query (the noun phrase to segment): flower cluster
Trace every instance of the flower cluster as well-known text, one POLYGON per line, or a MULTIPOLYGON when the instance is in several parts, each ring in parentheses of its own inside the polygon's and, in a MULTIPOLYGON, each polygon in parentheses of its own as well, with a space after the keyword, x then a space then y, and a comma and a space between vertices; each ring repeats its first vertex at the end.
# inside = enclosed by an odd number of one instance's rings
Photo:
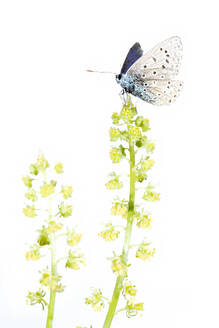
POLYGON ((116 215, 121 216, 121 217, 126 219, 128 215, 128 202, 125 200, 115 200, 113 203, 113 205, 111 209, 111 213, 112 215, 116 215))
POLYGON ((148 246, 151 244, 144 241, 139 245, 139 246, 136 252, 136 258, 138 258, 144 261, 149 260, 150 260, 152 256, 153 257, 155 253, 155 249, 148 246))
POLYGON ((113 273, 114 273, 118 276, 125 276, 126 278, 127 274, 127 273, 129 265, 125 263, 124 262, 122 258, 122 256, 114 256, 112 259, 111 270, 112 268, 113 273))
POLYGON ((112 223, 108 223, 110 224, 106 224, 106 226, 105 230, 99 233, 98 235, 104 239, 106 241, 113 241, 117 239, 120 233, 120 231, 116 230, 114 226, 113 227, 112 223))
POLYGON ((31 260, 35 261, 41 258, 40 250, 39 249, 39 245, 35 244, 31 246, 30 245, 30 250, 25 253, 25 256, 27 260, 31 260))
POLYGON ((160 199, 160 193, 155 192, 154 190, 154 186, 153 186, 149 184, 147 187, 145 192, 142 198, 145 200, 153 202, 155 201, 159 201, 160 199))
POLYGON ((53 274, 47 269, 45 269, 42 273, 41 279, 40 280, 40 284, 47 287, 53 291, 59 292, 63 292, 64 290, 64 286, 60 283, 62 277, 61 276, 57 274, 53 274))
POLYGON ((110 179, 105 185, 108 190, 112 190, 121 189, 123 186, 123 182, 121 181, 120 180, 118 175, 114 172, 113 171, 110 175, 110 179))
POLYGON ((137 222, 136 223, 137 227, 141 228, 142 229, 151 228, 151 222, 152 218, 151 217, 147 212, 141 211, 142 212, 135 211, 134 215, 134 219, 135 218, 137 222))
POLYGON ((93 289, 92 295, 89 297, 85 298, 85 304, 87 305, 91 305, 92 309, 96 312, 102 311, 105 305, 104 302, 106 298, 102 295, 102 293, 100 289, 93 289))
POLYGON ((45 306, 49 305, 48 304, 45 300, 44 298, 46 294, 44 290, 40 289, 38 291, 34 293, 32 292, 28 292, 28 295, 26 297, 26 301, 28 305, 29 305, 41 304, 42 306, 43 311, 45 307, 45 306))
POLYGON ((66 267, 74 270, 78 270, 80 269, 80 265, 83 264, 83 265, 85 264, 84 255, 79 253, 76 252, 78 251, 69 250, 69 252, 67 260, 65 265, 66 267))

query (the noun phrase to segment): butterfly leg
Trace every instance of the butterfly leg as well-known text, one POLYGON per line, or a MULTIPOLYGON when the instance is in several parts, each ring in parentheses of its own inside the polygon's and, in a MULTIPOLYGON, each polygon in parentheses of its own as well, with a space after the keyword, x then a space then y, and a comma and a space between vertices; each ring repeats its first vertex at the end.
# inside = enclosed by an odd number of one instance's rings
POLYGON ((128 99, 128 97, 127 93, 123 88, 120 93, 119 92, 120 97, 124 104, 126 104, 128 99))

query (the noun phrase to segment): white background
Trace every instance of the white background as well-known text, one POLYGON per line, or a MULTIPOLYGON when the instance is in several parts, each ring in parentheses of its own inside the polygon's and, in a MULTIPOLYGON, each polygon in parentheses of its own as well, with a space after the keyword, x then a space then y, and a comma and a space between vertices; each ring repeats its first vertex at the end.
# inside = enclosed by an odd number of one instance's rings
POLYGON ((110 200, 115 196, 105 190, 104 185, 112 168, 108 155, 110 144, 108 140, 111 113, 121 109, 120 88, 111 75, 90 74, 83 71, 88 68, 118 72, 129 48, 134 42, 139 41, 144 50, 148 50, 157 43, 173 35, 180 35, 184 45, 184 57, 180 75, 185 84, 184 91, 176 103, 169 107, 156 108, 135 98, 139 113, 149 118, 152 130, 151 134, 156 143, 155 159, 156 165, 152 174, 152 180, 161 192, 161 202, 153 205, 153 227, 149 237, 157 251, 156 258, 145 264, 133 260, 131 275, 139 290, 139 301, 145 301, 145 309, 143 318, 127 319, 122 314, 113 322, 112 327, 166 327, 170 328, 195 327, 219 327, 219 290, 218 241, 219 228, 218 203, 218 123, 218 12, 215 1, 106 1, 22 1, 1 0, 0 7, 0 107, 1 112, 0 129, 0 186, 1 198, 0 215, 1 219, 0 230, 0 325, 5 328, 20 327, 45 328, 46 312, 42 313, 40 306, 29 307, 24 303, 27 291, 37 289, 39 263, 25 262, 24 255, 28 243, 33 241, 35 225, 22 214, 24 203, 24 187, 20 178, 27 173, 29 164, 35 161, 40 148, 51 163, 63 161, 65 169, 65 182, 74 184, 74 212, 73 219, 84 236, 81 246, 87 258, 87 266, 79 272, 69 271, 65 274, 66 292, 57 296, 54 328, 93 325, 94 328, 102 327, 105 313, 94 313, 83 304, 85 296, 90 295, 90 286, 101 287, 104 294, 110 297, 115 280, 106 257, 112 254, 113 245, 104 243, 96 237, 102 223, 110 220, 110 200))

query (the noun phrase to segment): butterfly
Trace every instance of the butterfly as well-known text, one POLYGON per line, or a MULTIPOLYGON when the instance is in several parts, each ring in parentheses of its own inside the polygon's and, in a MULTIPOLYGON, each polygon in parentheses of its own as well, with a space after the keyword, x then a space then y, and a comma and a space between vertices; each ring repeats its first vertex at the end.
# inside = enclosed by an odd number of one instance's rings
POLYGON ((131 94, 153 105, 166 105, 174 102, 182 89, 183 85, 182 81, 174 80, 175 77, 178 73, 181 62, 183 49, 181 40, 178 36, 174 36, 167 39, 157 45, 149 51, 144 54, 142 49, 139 43, 135 43, 130 49, 125 60, 120 73, 116 75, 116 81, 122 88, 123 94, 131 94))

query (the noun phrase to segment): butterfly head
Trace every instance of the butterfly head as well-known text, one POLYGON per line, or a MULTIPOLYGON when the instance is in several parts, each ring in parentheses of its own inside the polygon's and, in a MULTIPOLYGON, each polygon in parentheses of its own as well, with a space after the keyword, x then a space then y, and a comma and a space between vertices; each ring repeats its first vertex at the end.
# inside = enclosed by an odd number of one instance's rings
POLYGON ((120 74, 118 74, 115 76, 117 83, 120 83, 122 76, 121 72, 120 74))

